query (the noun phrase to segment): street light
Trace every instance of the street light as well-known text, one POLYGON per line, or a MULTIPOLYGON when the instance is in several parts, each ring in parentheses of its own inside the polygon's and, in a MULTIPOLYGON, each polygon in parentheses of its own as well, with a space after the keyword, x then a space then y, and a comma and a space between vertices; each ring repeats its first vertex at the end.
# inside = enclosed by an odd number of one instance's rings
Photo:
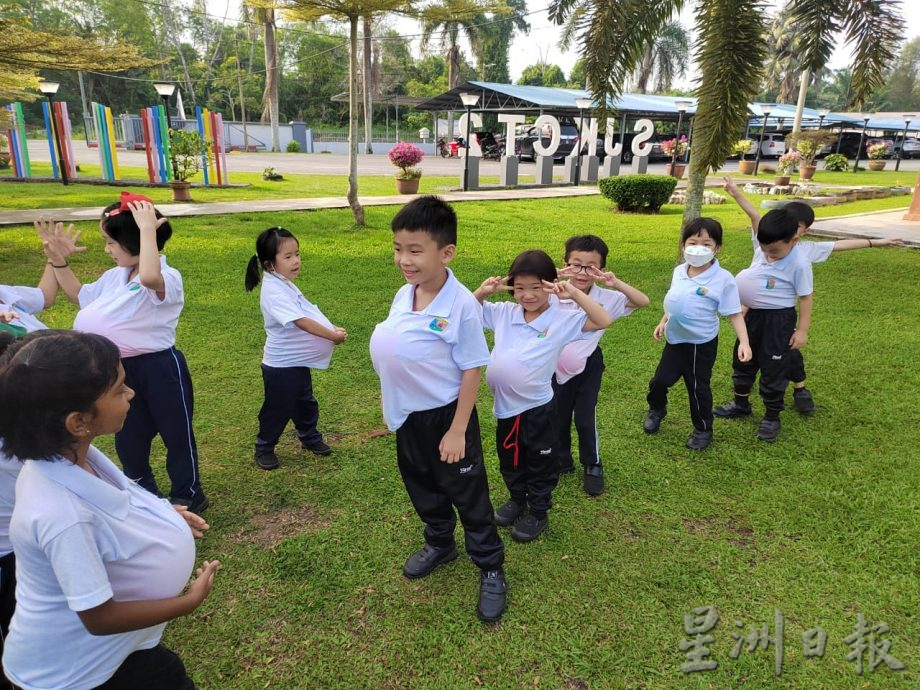
POLYGON ((762 146, 767 120, 771 112, 771 108, 761 108, 762 124, 755 160, 754 175, 756 177, 758 173, 760 160, 762 151, 762 146))
POLYGON ((902 116, 905 121, 905 125, 902 136, 901 145, 896 148, 896 164, 895 171, 898 171, 903 151, 904 146, 906 142, 906 137, 909 125, 911 121, 915 116, 914 114, 903 114, 902 116))
POLYGON ((822 108, 817 111, 819 115, 819 129, 823 128, 823 122, 826 117, 829 113, 829 109, 825 108, 822 108))
POLYGON ((864 114, 863 118, 864 122, 864 126, 862 130, 858 148, 856 154, 856 160, 854 164, 853 172, 855 173, 858 169, 862 151, 863 145, 865 139, 867 126, 871 116, 864 114))
POLYGON ((49 121, 55 136, 56 147, 58 154, 58 168, 59 168, 63 185, 68 185, 67 173, 62 150, 61 133, 55 125, 55 121, 52 97, 59 89, 59 83, 44 80, 39 82, 39 90, 47 97, 49 109, 49 121))
POLYGON ((675 145, 672 150, 671 171, 672 175, 674 172, 674 166, 676 162, 676 152, 679 145, 679 139, 683 116, 684 112, 692 106, 692 102, 685 100, 678 100, 673 103, 679 112, 675 137, 675 145))
POLYGON ((593 105, 593 100, 586 98, 577 98, 575 101, 580 113, 580 120, 577 141, 577 147, 576 164, 574 180, 574 185, 578 186, 580 182, 581 152, 582 144, 582 137, 584 121, 584 112, 593 105))
POLYGON ((461 101, 466 108, 466 150, 464 158, 463 191, 468 191, 468 175, 470 151, 470 138, 471 110, 478 102, 479 98, 479 94, 467 93, 465 92, 460 94, 461 101))
POLYGON ((164 113, 166 118, 167 126, 170 127, 169 112, 169 98, 172 96, 176 89, 176 85, 169 83, 154 83, 154 87, 163 100, 164 104, 164 113))

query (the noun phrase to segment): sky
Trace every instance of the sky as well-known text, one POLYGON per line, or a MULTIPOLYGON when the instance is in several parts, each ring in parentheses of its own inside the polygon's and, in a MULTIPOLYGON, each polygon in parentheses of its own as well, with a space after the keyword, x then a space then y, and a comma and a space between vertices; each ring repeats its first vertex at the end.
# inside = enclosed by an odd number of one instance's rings
MULTIPOLYGON (((578 58, 577 50, 561 51, 557 45, 560 29, 549 21, 547 11, 550 0, 527 0, 531 32, 527 35, 517 36, 512 44, 509 57, 511 80, 516 81, 525 67, 543 61, 560 66, 567 77, 578 58)), ((920 36, 920 3, 916 0, 905 0, 902 4, 902 15, 906 22, 905 40, 920 36)), ((239 15, 239 0, 207 0, 208 12, 214 15, 236 19, 239 15)), ((848 66, 851 61, 851 49, 841 44, 833 54, 828 66, 834 69, 848 66)), ((394 20, 394 28, 402 34, 417 34, 419 30, 418 22, 407 19, 394 20)), ((692 71, 674 85, 678 88, 691 88, 694 75, 692 71)), ((678 19, 686 26, 693 26, 692 9, 686 9, 678 19)), ((418 40, 413 38, 413 51, 418 54, 418 40)), ((768 4, 775 7, 781 4, 780 0, 771 0, 768 4)), ((464 45, 465 51, 469 57, 468 46, 464 45)), ((688 2, 688 6, 692 7, 694 3, 688 2)))

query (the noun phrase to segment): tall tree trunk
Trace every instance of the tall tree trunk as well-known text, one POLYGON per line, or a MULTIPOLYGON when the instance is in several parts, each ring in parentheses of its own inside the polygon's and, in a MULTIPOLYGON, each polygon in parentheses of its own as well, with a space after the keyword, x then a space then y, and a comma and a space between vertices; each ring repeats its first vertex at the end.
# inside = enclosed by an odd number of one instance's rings
POLYGON ((359 124, 358 115, 358 76, 357 53, 358 29, 358 16, 351 16, 349 20, 350 28, 349 72, 349 166, 347 199, 353 213, 355 224, 361 226, 365 226, 365 212, 358 199, 357 158, 357 141, 359 124))
POLYGON ((264 24, 264 47, 266 70, 265 88, 263 94, 263 110, 261 118, 262 122, 270 121, 272 132, 272 151, 280 151, 280 136, 278 126, 278 56, 275 32, 275 17, 273 9, 267 9, 264 24))
MULTIPOLYGON (((685 207, 682 222, 682 227, 692 220, 700 217, 702 213, 703 197, 708 169, 699 163, 699 157, 695 160, 691 153, 688 172, 688 184, 685 207)), ((677 263, 683 261, 683 256, 680 244, 680 234, 678 234, 677 263)))
POLYGON ((653 51, 651 46, 647 46, 640 63, 640 68, 636 83, 636 90, 643 94, 647 92, 648 83, 651 77, 653 65, 653 51))
MULTIPOLYGON (((454 42, 450 47, 448 53, 448 88, 453 90, 459 80, 459 46, 454 42)), ((454 111, 448 111, 448 138, 452 137, 454 132, 454 111)))
POLYGON ((364 24, 363 43, 363 91, 364 101, 363 105, 365 125, 365 154, 373 154, 372 139, 373 132, 372 127, 373 116, 372 103, 373 84, 374 82, 372 68, 372 42, 371 38, 372 24, 372 19, 370 15, 366 15, 363 19, 364 24))

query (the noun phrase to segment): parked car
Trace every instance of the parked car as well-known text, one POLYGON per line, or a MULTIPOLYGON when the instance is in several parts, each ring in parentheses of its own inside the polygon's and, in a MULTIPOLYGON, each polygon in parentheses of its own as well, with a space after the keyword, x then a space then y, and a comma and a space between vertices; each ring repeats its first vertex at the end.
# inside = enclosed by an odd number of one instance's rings
POLYGON ((903 142, 903 147, 900 143, 894 147, 895 156, 900 149, 900 157, 907 159, 916 157, 920 157, 920 139, 913 137, 908 137, 903 142))
MULTIPOLYGON (((544 127, 542 133, 534 125, 525 125, 520 130, 516 143, 516 153, 523 159, 534 161, 536 156, 534 149, 534 143, 539 139, 543 146, 548 146, 551 141, 552 134, 549 127, 544 127)), ((554 161, 560 162, 571 153, 578 139, 577 127, 573 124, 560 123, 561 137, 559 146, 554 155, 554 161)))
MULTIPOLYGON (((778 158, 785 153, 786 148, 785 143, 786 134, 781 132, 764 133, 761 148, 761 158, 778 158)), ((750 156, 756 156, 757 148, 757 144, 760 139, 759 134, 755 136, 749 133, 752 144, 747 153, 750 156)))
MULTIPOLYGON (((862 135, 859 131, 851 131, 849 132, 843 132, 840 141, 839 153, 845 155, 851 159, 855 159, 862 135)), ((867 137, 863 142, 862 148, 860 152, 860 158, 867 158, 867 151, 869 147, 880 143, 885 144, 888 148, 888 157, 893 156, 895 145, 893 140, 874 137, 867 137)), ((831 146, 836 153, 837 145, 836 143, 831 146)))

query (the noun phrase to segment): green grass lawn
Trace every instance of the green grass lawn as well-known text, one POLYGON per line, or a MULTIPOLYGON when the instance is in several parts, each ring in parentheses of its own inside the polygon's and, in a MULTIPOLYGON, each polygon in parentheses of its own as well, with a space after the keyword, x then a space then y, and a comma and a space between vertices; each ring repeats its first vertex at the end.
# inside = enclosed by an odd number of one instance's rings
MULTIPOLYGON (((897 185, 913 186, 918 179, 918 171, 903 169, 899 171, 894 171, 894 161, 889 161, 886 171, 871 171, 866 168, 866 163, 864 159, 861 163, 861 170, 855 171, 841 172, 825 171, 821 161, 811 183, 819 186, 823 185, 864 186, 882 185, 886 186, 897 185)), ((742 175, 736 172, 731 174, 740 182, 753 180, 772 181, 776 174, 775 172, 764 172, 764 167, 770 168, 775 171, 776 167, 776 160, 761 160, 760 168, 757 176, 749 175, 742 175)), ((798 180, 797 173, 793 173, 790 180, 794 183, 798 180)))
MULTIPOLYGON (((584 495, 577 475, 561 478, 547 534, 529 545, 506 540, 510 606, 501 624, 486 628, 475 619, 478 572, 463 558, 418 582, 401 577, 402 562, 422 543, 421 527, 397 474, 393 435, 383 435, 378 382, 368 358, 367 341, 403 280, 392 265, 389 223, 396 207, 367 208, 368 228, 355 229, 348 210, 180 219, 166 253, 185 278, 187 303, 178 332, 196 387, 196 422, 211 530, 199 544, 199 559, 219 558, 223 565, 210 599, 190 617, 170 623, 165 642, 179 652, 202 690, 352 688, 913 688, 920 687, 920 511, 920 378, 917 355, 920 350, 920 251, 883 249, 848 252, 816 267, 815 317, 805 357, 818 411, 811 419, 784 412, 782 437, 774 446, 755 441, 756 419, 717 421, 713 447, 695 455, 682 446, 691 429, 684 387, 672 389, 670 413, 654 438, 641 432, 646 387, 662 349, 651 337, 673 267, 681 209, 667 205, 662 215, 614 215, 601 197, 457 204, 461 232, 455 274, 470 287, 506 269, 519 251, 540 246, 562 261, 563 242, 573 233, 597 232, 610 244, 609 268, 650 295, 653 305, 613 324, 602 343, 607 366, 597 414, 609 491, 595 500, 584 495), (323 430, 336 449, 328 459, 304 455, 290 431, 278 448, 283 467, 269 474, 254 467, 251 450, 262 393, 259 366, 264 336, 257 295, 244 292, 243 273, 259 230, 279 223, 298 234, 303 255, 302 288, 351 338, 336 350, 331 368, 314 376, 323 430), (891 652, 907 670, 857 674, 845 640, 860 614, 890 626, 891 652), (680 671, 684 613, 711 604, 721 615, 710 646, 719 669, 686 677, 680 671), (730 658, 736 622, 772 628, 775 608, 786 616, 783 679, 774 679, 774 648, 730 658), (804 658, 801 633, 818 626, 829 634, 824 658, 804 658)), ((35 284, 42 269, 41 251, 30 227, 1 228, 0 283, 35 284)), ((752 254, 745 218, 733 204, 704 208, 727 228, 721 261, 733 273, 748 265, 752 254)), ((479 404, 493 503, 507 498, 497 467, 490 396, 484 387, 479 404)), ((89 251, 72 260, 77 274, 88 280, 111 266, 92 224, 84 226, 89 251)), ((726 322, 713 382, 716 404, 730 398, 731 329, 726 322)), ((62 300, 43 316, 50 326, 70 327, 75 309, 62 300)), ((164 467, 163 449, 155 447, 155 464, 164 467)))

